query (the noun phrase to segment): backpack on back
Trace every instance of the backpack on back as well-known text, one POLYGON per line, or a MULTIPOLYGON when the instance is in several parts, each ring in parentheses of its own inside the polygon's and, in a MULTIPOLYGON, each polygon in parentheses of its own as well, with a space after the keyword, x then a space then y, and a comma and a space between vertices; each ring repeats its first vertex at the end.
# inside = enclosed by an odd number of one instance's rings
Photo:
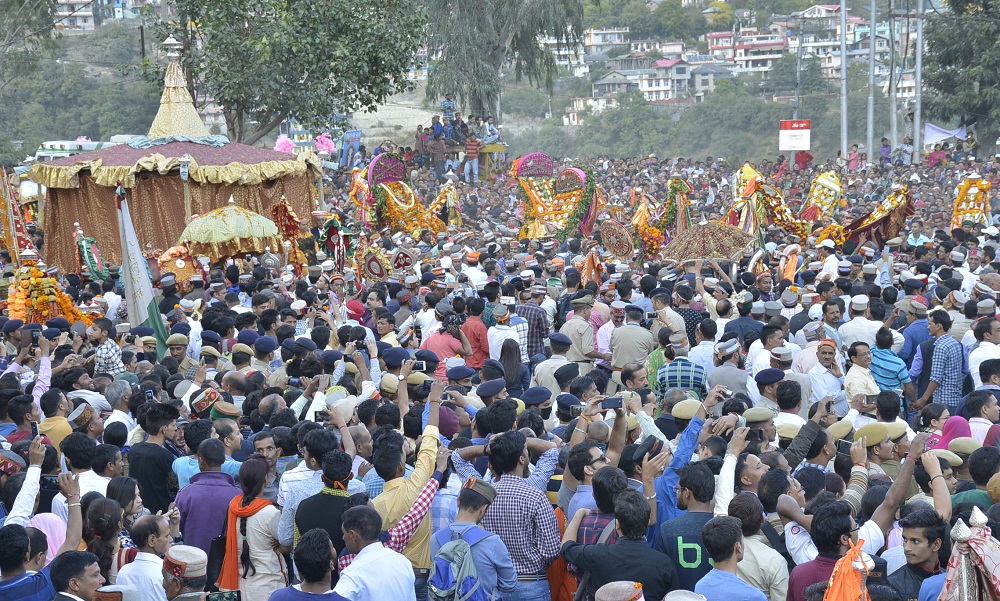
POLYGON ((440 544, 440 548, 433 558, 431 569, 427 584, 429 601, 489 601, 494 598, 486 594, 479 581, 477 570, 471 552, 471 547, 482 540, 495 535, 476 526, 460 535, 449 528, 441 530, 434 535, 440 544))

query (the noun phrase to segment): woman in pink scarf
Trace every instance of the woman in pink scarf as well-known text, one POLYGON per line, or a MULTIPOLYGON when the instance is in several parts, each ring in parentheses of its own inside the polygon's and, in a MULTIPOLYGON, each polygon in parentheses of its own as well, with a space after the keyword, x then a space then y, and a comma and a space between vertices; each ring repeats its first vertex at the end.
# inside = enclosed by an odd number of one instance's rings
POLYGON ((66 535, 66 523, 60 518, 54 514, 50 513, 42 513, 34 516, 28 523, 28 527, 37 529, 45 534, 47 542, 47 548, 45 565, 48 565, 54 558, 65 541, 66 535))
POLYGON ((941 435, 932 434, 928 440, 928 448, 933 449, 947 449, 950 442, 956 438, 963 437, 971 437, 971 430, 968 421, 964 418, 960 416, 952 416, 944 424, 941 435))

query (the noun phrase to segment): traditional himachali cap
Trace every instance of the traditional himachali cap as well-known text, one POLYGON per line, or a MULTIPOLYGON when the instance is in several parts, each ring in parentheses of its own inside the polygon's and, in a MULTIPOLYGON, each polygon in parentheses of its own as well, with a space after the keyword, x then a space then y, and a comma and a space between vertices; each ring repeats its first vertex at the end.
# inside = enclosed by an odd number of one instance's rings
POLYGON ((192 410, 201 417, 204 417, 204 412, 210 409, 219 400, 220 396, 219 392, 212 388, 206 388, 194 396, 190 401, 190 405, 192 410))
POLYGON ((762 370, 755 375, 754 379, 758 385, 766 386, 781 381, 785 375, 783 371, 775 368, 768 368, 762 370))
POLYGON ((117 584, 115 585, 104 585, 95 591, 91 601, 140 601, 140 595, 138 589, 117 584))
MULTIPOLYGON (((641 583, 630 581, 617 581, 607 583, 600 587, 595 594, 595 601, 643 601, 644 599, 641 583)), ((697 595, 704 601, 704 597, 697 595)))
POLYGON ((78 429, 86 427, 91 421, 95 413, 94 409, 86 402, 76 408, 68 417, 68 421, 72 424, 74 429, 78 429))
MULTIPOLYGON (((853 428, 853 424, 850 420, 844 419, 831 424, 828 428, 830 435, 836 440, 847 440, 853 428)), ((884 435, 878 442, 880 443, 885 439, 884 435)), ((855 433, 855 438, 857 438, 857 433, 855 433)))
POLYGON ((780 299, 783 306, 789 308, 795 307, 798 301, 798 297, 796 293, 789 288, 788 287, 781 295, 780 299))
POLYGON ((202 549, 187 545, 174 545, 168 549, 163 561, 163 570, 177 578, 195 578, 207 576, 208 555, 202 549))
POLYGON ((482 496, 488 503, 492 503, 497 495, 495 488, 485 480, 474 476, 468 478, 463 484, 461 488, 471 490, 482 496))
POLYGON ((792 361, 792 350, 787 347, 782 346, 773 348, 770 353, 772 358, 777 361, 782 362, 788 362, 792 361))
POLYGON ((716 343, 714 348, 715 354, 721 357, 732 355, 740 349, 739 343, 734 338, 723 342, 716 343))
POLYGON ((950 440, 948 450, 960 456, 969 456, 976 450, 982 447, 982 443, 976 439, 971 437, 960 437, 950 440))
POLYGON ((778 302, 774 301, 768 301, 764 303, 764 311, 766 316, 770 317, 774 317, 779 315, 782 309, 782 305, 778 302))
POLYGON ((865 275, 874 275, 878 272, 874 264, 866 264, 862 266, 862 273, 865 275))
POLYGON ((237 419, 240 415, 240 410, 232 403, 224 401, 217 401, 212 405, 210 415, 212 419, 237 419))
POLYGON ((862 311, 867 309, 869 305, 870 300, 867 295, 856 295, 851 298, 851 309, 858 311, 862 311))
POLYGON ((873 447, 883 443, 889 435, 889 431, 885 423, 878 422, 872 422, 858 429, 855 433, 855 440, 866 438, 864 443, 867 448, 873 447))
POLYGON ((985 299, 977 303, 977 316, 988 316, 996 314, 996 302, 992 299, 985 299))
POLYGON ((752 302, 751 310, 751 314, 756 315, 760 315, 765 313, 765 306, 764 302, 760 301, 752 302))
POLYGON ((684 332, 675 332, 669 336, 669 341, 671 346, 677 348, 684 348, 688 346, 689 340, 687 336, 684 332))
POLYGON ((839 260, 838 263, 838 272, 848 273, 850 271, 852 264, 849 260, 839 260))

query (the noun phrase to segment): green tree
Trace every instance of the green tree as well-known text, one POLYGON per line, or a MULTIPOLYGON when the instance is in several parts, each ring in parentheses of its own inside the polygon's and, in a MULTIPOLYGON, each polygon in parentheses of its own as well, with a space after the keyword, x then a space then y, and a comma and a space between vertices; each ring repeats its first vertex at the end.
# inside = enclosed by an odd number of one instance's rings
POLYGON ((947 120, 959 120, 963 123, 977 123, 977 133, 984 146, 990 147, 1000 130, 1000 72, 1000 47, 996 42, 1000 34, 1000 8, 985 0, 954 0, 949 2, 949 15, 933 16, 928 20, 925 30, 926 51, 923 73, 925 117, 947 120))
POLYGON ((669 39, 692 40, 704 35, 708 30, 707 22, 699 7, 693 6, 684 7, 680 0, 662 0, 653 13, 653 17, 661 26, 663 36, 669 39))
MULTIPOLYGON (((462 100, 466 111, 493 115, 500 119, 501 70, 511 65, 517 81, 526 78, 530 84, 551 89, 557 69, 553 54, 538 44, 538 37, 554 38, 567 45, 578 43, 583 31, 583 9, 581 0, 484 0, 477 3, 446 0, 426 0, 428 14, 434 16, 428 26, 427 46, 429 56, 436 57, 430 72, 427 90, 428 97, 438 98, 451 91, 456 92, 462 100)), ((382 40, 372 40, 377 46, 382 40)))
POLYGON ((721 31, 731 30, 734 23, 734 13, 733 8, 729 3, 722 0, 717 0, 710 3, 710 7, 718 11, 711 19, 711 26, 712 30, 721 31))
POLYGON ((101 27, 89 36, 85 50, 86 58, 92 62, 118 66, 126 66, 137 62, 139 58, 139 40, 137 31, 120 22, 112 22, 107 25, 101 27))
POLYGON ((0 0, 0 95, 17 78, 30 71, 39 55, 45 48, 51 48, 53 43, 54 17, 56 4, 56 0, 0 0))
POLYGON ((222 108, 230 136, 252 145, 290 116, 309 126, 326 126, 345 113, 375 108, 394 94, 413 87, 407 75, 424 35, 425 14, 417 0, 386 0, 377 6, 346 0, 320 0, 316 2, 295 2, 288 0, 172 0, 178 20, 158 23, 160 37, 171 34, 186 45, 183 61, 192 84, 196 81, 222 108))
MULTIPOLYGON (((789 92, 794 92, 796 87, 797 57, 793 54, 785 54, 778 61, 774 62, 762 83, 763 90, 770 93, 789 92)), ((823 76, 819 60, 812 56, 803 56, 802 63, 802 69, 800 77, 800 94, 807 94, 815 92, 826 92, 829 88, 829 84, 823 76)))

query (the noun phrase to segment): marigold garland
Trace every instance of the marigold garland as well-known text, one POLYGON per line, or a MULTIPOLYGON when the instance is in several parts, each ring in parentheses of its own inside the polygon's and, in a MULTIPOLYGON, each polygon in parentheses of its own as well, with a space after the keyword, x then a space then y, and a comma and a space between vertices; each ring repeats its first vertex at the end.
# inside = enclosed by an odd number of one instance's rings
POLYGON ((59 316, 63 316, 72 322, 81 321, 87 326, 91 325, 95 315, 80 312, 70 297, 63 292, 55 280, 32 264, 28 264, 16 272, 14 280, 9 290, 8 312, 11 318, 20 319, 27 323, 43 323, 47 320, 59 316))

